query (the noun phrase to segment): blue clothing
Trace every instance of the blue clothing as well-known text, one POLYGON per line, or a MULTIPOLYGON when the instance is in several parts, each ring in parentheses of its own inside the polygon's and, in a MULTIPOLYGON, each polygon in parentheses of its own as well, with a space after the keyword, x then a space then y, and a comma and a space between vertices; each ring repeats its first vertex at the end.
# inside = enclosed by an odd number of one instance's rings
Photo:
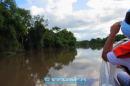
MULTIPOLYGON (((121 29, 123 33, 123 35, 124 35, 130 39, 130 24, 129 24, 126 22, 126 18, 125 20, 124 20, 120 23, 121 25, 121 29)), ((126 13, 126 17, 127 16, 128 19, 127 19, 128 20, 130 16, 128 16, 127 15, 126 13)), ((129 13, 130 13, 130 9, 126 12, 129 13)))
POLYGON ((121 22, 121 29, 123 33, 123 35, 124 35, 128 38, 130 39, 130 25, 126 23, 125 19, 124 21, 121 22))
POLYGON ((121 86, 130 86, 130 77, 127 72, 123 71, 121 71, 117 73, 117 75, 118 81, 119 81, 121 86))

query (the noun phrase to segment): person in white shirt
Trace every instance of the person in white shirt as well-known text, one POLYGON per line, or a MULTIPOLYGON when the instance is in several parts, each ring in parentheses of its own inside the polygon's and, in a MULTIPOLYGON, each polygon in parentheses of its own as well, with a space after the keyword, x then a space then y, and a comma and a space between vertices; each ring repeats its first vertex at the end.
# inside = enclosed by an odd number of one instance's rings
MULTIPOLYGON (((130 69, 130 57, 126 58, 117 58, 116 54, 113 52, 113 45, 116 35, 119 31, 121 27, 121 22, 117 22, 115 23, 111 26, 110 33, 104 46, 102 54, 102 59, 107 62, 109 62, 114 65, 120 65, 125 66, 129 71, 130 69)), ((127 72, 123 71, 122 71, 118 73, 117 76, 118 80, 121 82, 121 86, 130 86, 130 76, 127 72)), ((130 29, 130 27, 127 27, 127 30, 129 30, 129 31, 126 31, 125 31, 127 35, 130 35, 130 29)), ((130 17, 128 19, 130 22, 130 17)), ((128 12, 130 12, 129 10, 128 12)))

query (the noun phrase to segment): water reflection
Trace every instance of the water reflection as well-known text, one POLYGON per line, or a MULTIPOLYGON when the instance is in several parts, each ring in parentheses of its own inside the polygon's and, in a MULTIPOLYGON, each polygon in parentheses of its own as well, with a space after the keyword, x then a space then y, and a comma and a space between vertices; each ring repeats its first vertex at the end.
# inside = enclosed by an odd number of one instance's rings
POLYGON ((19 54, 15 56, 2 57, 1 55, 0 60, 0 85, 3 86, 42 86, 44 85, 42 79, 43 81, 43 77, 45 77, 47 73, 48 73, 50 68, 52 67, 56 70, 58 70, 62 69, 63 65, 67 65, 73 61, 74 60, 77 53, 76 50, 51 50, 46 49, 46 50, 34 52, 34 51, 26 53, 19 54))
MULTIPOLYGON (((88 81, 85 86, 98 86, 99 78, 99 72, 100 58, 101 50, 84 49, 70 50, 58 50, 50 49, 46 49, 42 51, 30 51, 32 52, 18 54, 14 56, 0 56, 0 85, 3 86, 46 86, 43 81, 43 78, 47 76, 56 77, 54 76, 69 77, 77 77, 75 76, 81 77, 85 77, 87 80, 88 81)), ((71 85, 66 84, 63 85, 48 85, 51 86, 71 86, 71 85)), ((80 86, 81 85, 76 84, 72 86, 80 86)))
MULTIPOLYGON (((60 76, 65 77, 85 77, 87 80, 87 82, 85 86, 98 86, 99 84, 99 74, 100 62, 100 58, 101 50, 84 49, 83 49, 77 49, 78 54, 77 55, 73 61, 74 62, 72 62, 68 65, 63 65, 62 68, 63 69, 57 70, 53 67, 51 67, 47 75, 47 76, 54 77, 60 76)), ((52 86, 72 86, 67 84, 65 85, 49 85, 52 86)), ((83 86, 81 85, 73 84, 73 86, 83 86)))

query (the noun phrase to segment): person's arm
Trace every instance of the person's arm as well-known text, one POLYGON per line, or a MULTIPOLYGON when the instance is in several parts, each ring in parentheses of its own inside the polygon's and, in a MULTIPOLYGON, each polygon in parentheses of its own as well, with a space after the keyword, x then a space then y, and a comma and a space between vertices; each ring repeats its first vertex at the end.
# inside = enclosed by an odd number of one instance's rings
POLYGON ((110 34, 108 37, 103 49, 102 55, 102 59, 105 61, 108 61, 107 57, 107 53, 111 51, 113 48, 113 44, 117 33, 119 32, 120 28, 120 22, 116 22, 118 23, 114 23, 111 27, 110 34))

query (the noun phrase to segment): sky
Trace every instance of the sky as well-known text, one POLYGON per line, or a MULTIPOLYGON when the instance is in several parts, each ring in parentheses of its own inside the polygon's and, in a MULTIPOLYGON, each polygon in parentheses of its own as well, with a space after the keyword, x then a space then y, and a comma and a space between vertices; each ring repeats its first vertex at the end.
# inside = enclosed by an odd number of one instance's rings
POLYGON ((73 32, 78 41, 85 40, 90 40, 93 38, 99 38, 97 37, 103 38, 107 36, 108 36, 111 25, 115 22, 122 21, 124 18, 126 13, 130 8, 130 0, 16 0, 17 5, 22 8, 24 8, 30 10, 31 14, 34 15, 42 15, 46 18, 44 19, 48 19, 48 27, 51 28, 55 26, 61 27, 62 28, 66 28, 70 31, 73 32))

